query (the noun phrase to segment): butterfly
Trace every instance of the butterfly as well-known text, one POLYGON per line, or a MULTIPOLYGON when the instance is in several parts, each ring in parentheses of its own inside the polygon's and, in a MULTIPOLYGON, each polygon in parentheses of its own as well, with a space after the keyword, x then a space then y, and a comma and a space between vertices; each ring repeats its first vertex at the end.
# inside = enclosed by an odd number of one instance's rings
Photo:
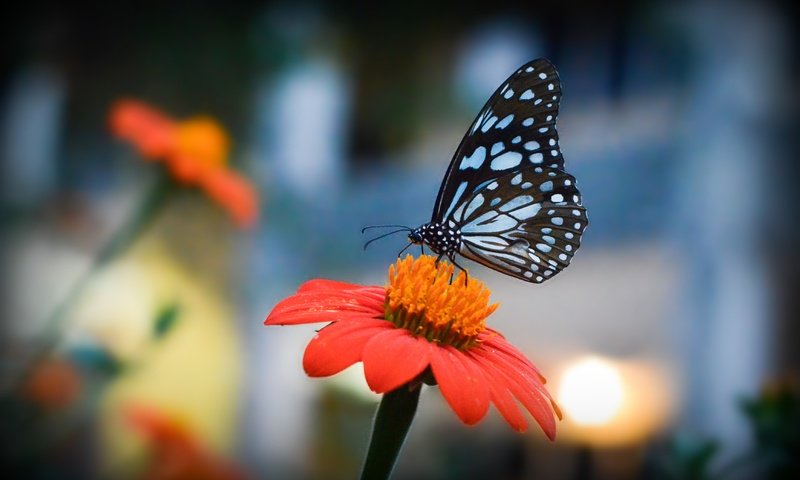
POLYGON ((574 177, 565 171, 555 124, 561 96, 561 83, 555 67, 547 59, 538 59, 521 66, 491 96, 463 138, 450 163, 438 193, 430 222, 415 228, 391 225, 408 231, 409 245, 426 245, 441 258, 447 257, 455 266, 457 254, 500 272, 528 282, 540 283, 552 277, 569 265, 588 223, 587 215, 574 177))

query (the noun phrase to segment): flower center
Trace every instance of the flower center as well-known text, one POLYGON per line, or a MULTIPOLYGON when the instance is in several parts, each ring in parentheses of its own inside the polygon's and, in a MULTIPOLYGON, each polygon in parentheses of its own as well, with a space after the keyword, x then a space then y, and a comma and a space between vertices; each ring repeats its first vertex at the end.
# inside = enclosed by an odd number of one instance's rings
POLYGON ((437 263, 435 257, 424 255, 417 259, 408 255, 390 267, 385 308, 385 318, 401 328, 406 328, 416 335, 423 336, 431 342, 444 343, 463 350, 469 348, 475 344, 478 335, 485 330, 485 319, 496 310, 499 304, 489 304, 490 291, 478 280, 470 277, 465 283, 465 274, 462 270, 451 284, 450 280, 454 271, 454 266, 445 262, 437 263))
POLYGON ((209 117, 197 116, 179 123, 177 127, 176 140, 178 154, 192 158, 198 168, 206 168, 211 169, 224 167, 226 165, 229 146, 229 140, 227 134, 217 122, 209 117))

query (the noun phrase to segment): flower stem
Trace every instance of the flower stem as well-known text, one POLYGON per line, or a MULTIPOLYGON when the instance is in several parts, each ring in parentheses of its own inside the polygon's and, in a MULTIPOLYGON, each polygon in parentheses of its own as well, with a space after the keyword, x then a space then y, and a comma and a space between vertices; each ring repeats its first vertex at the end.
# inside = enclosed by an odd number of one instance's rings
POLYGON ((33 358, 34 363, 47 354, 58 340, 63 327, 63 322, 94 277, 102 268, 114 260, 128 249, 152 221, 165 203, 168 195, 172 188, 172 184, 167 175, 161 175, 142 199, 132 214, 127 220, 111 237, 98 253, 87 271, 72 286, 65 296, 46 319, 41 330, 40 344, 33 358))
POLYGON ((379 406, 374 422, 370 443, 361 476, 361 480, 373 480, 388 479, 392 471, 399 453, 410 427, 416 411, 422 386, 420 382, 412 382, 384 395, 379 406))

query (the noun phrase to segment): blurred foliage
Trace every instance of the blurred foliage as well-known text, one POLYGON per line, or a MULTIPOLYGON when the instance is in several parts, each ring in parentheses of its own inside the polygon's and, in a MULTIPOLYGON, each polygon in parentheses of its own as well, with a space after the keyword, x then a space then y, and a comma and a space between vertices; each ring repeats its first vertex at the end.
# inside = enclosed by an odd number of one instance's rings
POLYGON ((724 464, 715 461, 724 443, 713 439, 701 439, 687 435, 678 435, 669 442, 654 462, 652 469, 657 478, 668 480, 704 480, 738 478, 758 478, 777 480, 800 479, 800 390, 796 381, 789 380, 767 385, 757 397, 743 399, 740 403, 741 409, 747 420, 752 434, 753 444, 750 450, 724 464))
MULTIPOLYGON (((130 367, 146 358, 149 351, 146 344, 133 361, 124 362, 97 344, 73 346, 67 353, 43 358, 32 365, 19 386, 0 396, 0 475, 5 478, 84 478, 91 473, 87 453, 91 446, 93 418, 97 402, 108 384, 130 371, 130 367)), ((180 316, 180 306, 173 302, 164 306, 154 316, 151 344, 162 340, 173 330, 180 316)))
POLYGON ((709 480, 715 478, 711 473, 711 463, 720 446, 717 441, 697 438, 690 435, 679 435, 669 441, 664 454, 655 469, 657 478, 673 480, 709 480))
POLYGON ((154 322, 153 329, 153 335, 155 339, 160 339, 173 329, 179 319, 180 309, 179 305, 176 303, 171 303, 162 308, 158 313, 154 322))
POLYGON ((741 401, 741 407, 749 421, 754 441, 754 448, 750 455, 753 459, 755 469, 759 477, 774 479, 800 479, 800 389, 795 381, 781 381, 775 384, 767 386, 758 397, 741 401))

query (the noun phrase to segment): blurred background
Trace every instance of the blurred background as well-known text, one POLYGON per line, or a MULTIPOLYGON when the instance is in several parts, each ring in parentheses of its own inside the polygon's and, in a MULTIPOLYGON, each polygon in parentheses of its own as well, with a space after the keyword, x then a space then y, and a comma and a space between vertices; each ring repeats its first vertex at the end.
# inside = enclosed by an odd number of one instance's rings
POLYGON ((539 56, 551 59, 559 69, 564 92, 559 119, 562 152, 583 193, 591 223, 572 265, 555 279, 536 287, 470 263, 470 273, 485 281, 502 307, 488 320, 542 369, 566 413, 553 444, 535 428, 523 435, 513 433, 494 410, 476 427, 462 426, 434 388, 427 388, 394 477, 455 479, 684 478, 796 478, 800 411, 797 390, 800 261, 797 213, 798 13, 787 4, 755 1, 613 2, 591 3, 525 2, 512 6, 408 1, 396 5, 302 2, 108 2, 90 9, 39 1, 12 4, 0 22, 0 204, 2 272, 2 464, 16 478, 356 478, 377 402, 356 367, 328 380, 310 380, 302 373, 302 353, 316 326, 266 329, 261 323, 276 302, 313 277, 381 285, 405 237, 390 237, 362 251, 361 226, 390 223, 418 225, 428 221, 441 179, 458 142, 489 95, 518 66, 539 56), (125 230, 166 171, 108 128, 110 108, 120 97, 145 101, 176 122, 206 114, 223 127, 230 141, 228 168, 247 178, 259 194, 257 222, 243 230, 196 186, 179 184, 108 262, 96 260, 119 230, 125 230))

